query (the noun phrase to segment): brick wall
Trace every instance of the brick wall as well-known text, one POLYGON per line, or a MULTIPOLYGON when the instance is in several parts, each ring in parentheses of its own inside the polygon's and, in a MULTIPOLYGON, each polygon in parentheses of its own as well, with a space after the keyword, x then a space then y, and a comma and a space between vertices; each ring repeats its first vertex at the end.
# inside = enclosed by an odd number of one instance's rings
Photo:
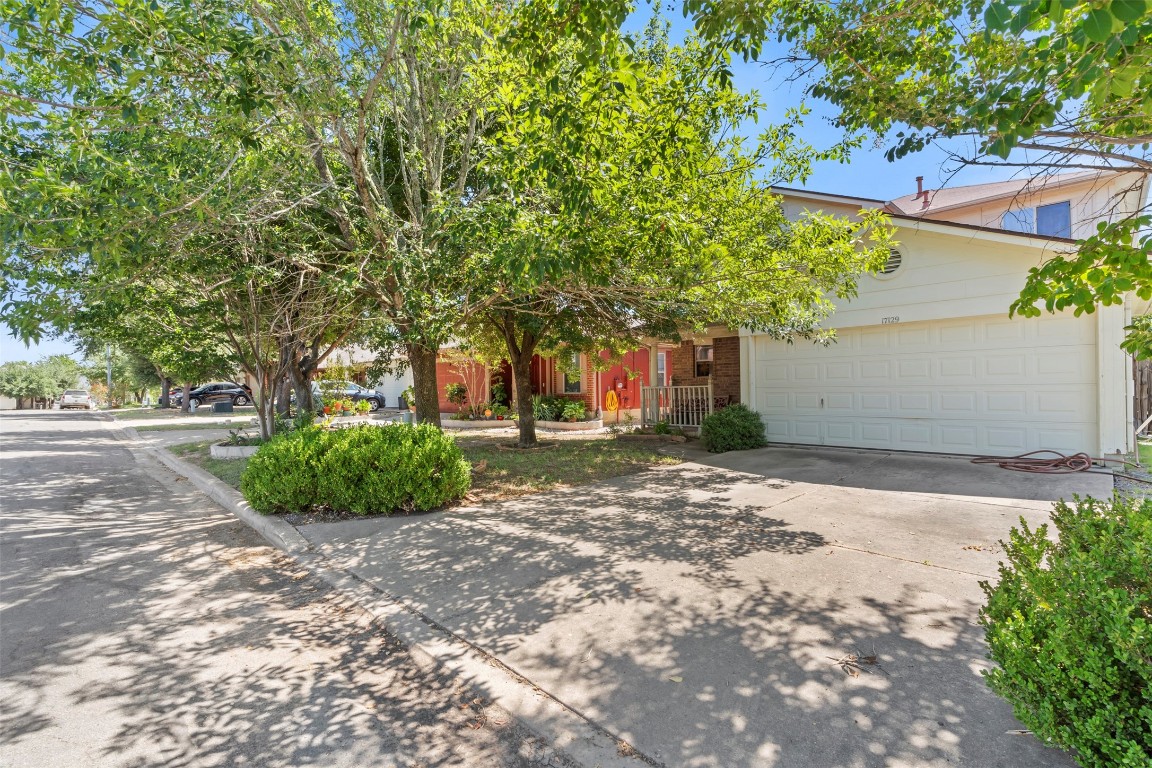
MULTIPOLYGON (((739 337, 724 337, 713 340, 712 384, 714 397, 728 397, 731 403, 740 402, 740 352, 739 337)), ((702 386, 708 384, 708 377, 695 377, 695 344, 691 341, 685 341, 671 353, 672 386, 702 386)))
POLYGON ((730 403, 740 403, 740 351, 739 336, 714 339, 714 359, 712 373, 714 397, 728 397, 730 403))

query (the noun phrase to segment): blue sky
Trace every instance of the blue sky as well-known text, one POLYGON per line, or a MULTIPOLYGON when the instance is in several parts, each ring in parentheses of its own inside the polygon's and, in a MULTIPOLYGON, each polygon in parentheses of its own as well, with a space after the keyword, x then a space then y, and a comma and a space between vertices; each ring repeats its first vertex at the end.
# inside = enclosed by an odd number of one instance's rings
MULTIPOLYGON (((929 149, 891 163, 884 158, 884 145, 877 147, 867 144, 854 153, 849 164, 823 163, 816 166, 811 177, 802 186, 810 190, 888 200, 916 192, 916 176, 924 176, 926 188, 975 184, 1006 179, 1013 173, 1010 169, 968 168, 953 176, 942 166, 947 160, 941 149, 929 149)), ((764 126, 783 120, 786 111, 799 105, 803 99, 803 84, 783 82, 783 72, 772 73, 770 69, 756 62, 746 63, 736 58, 733 62, 734 84, 742 91, 756 90, 767 105, 759 122, 764 126)), ((35 360, 48 355, 73 353, 73 344, 62 340, 50 340, 28 347, 12 338, 6 326, 0 323, 0 363, 12 360, 35 360)), ((826 103, 810 101, 811 114, 807 117, 803 137, 812 145, 822 148, 836 144, 842 133, 828 122, 834 111, 826 103)), ((651 16, 650 7, 642 5, 626 24, 627 30, 640 32, 651 16)), ((690 26, 677 12, 666 16, 672 24, 673 39, 682 38, 690 26)), ((783 46, 775 45, 764 48, 763 60, 770 60, 787 52, 783 46)))

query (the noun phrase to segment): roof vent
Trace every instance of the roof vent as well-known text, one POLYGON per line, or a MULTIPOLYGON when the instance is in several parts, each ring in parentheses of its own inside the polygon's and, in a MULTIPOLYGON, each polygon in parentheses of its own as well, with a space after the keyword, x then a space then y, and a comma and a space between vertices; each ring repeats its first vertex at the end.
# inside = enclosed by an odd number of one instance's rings
POLYGON ((885 275, 890 275, 896 272, 900 267, 902 263, 902 254, 896 249, 890 249, 888 258, 879 273, 885 275))

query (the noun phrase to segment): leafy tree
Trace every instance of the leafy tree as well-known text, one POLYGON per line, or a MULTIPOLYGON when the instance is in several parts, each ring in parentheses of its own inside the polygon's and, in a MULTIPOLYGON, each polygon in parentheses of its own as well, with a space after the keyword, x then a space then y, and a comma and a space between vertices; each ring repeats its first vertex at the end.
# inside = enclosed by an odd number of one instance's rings
POLYGON ((878 214, 867 214, 857 223, 820 216, 787 222, 777 200, 753 175, 772 153, 795 157, 782 134, 772 133, 772 143, 747 148, 735 128, 759 109, 757 100, 725 87, 716 62, 704 47, 669 48, 658 28, 652 28, 630 71, 634 87, 616 90, 618 103, 583 98, 592 88, 578 85, 566 92, 546 84, 509 102, 521 117, 500 139, 501 159, 491 170, 504 180, 507 191, 473 207, 471 223, 459 235, 474 252, 469 272, 489 276, 488 303, 469 326, 474 343, 486 348, 498 340, 513 368, 521 447, 536 445, 529 376, 533 354, 598 356, 600 349, 634 349, 646 337, 668 338, 715 323, 755 328, 783 338, 826 335, 817 325, 832 310, 828 295, 852 295, 856 276, 884 260, 888 234, 878 214), (674 140, 659 140, 654 133, 673 132, 674 140))
POLYGON ((61 355, 44 358, 34 363, 23 361, 13 361, 0 365, 0 394, 17 399, 17 408, 23 408, 27 400, 38 401, 45 405, 49 402, 56 399, 67 389, 76 386, 80 373, 79 365, 68 356, 61 355))
MULTIPOLYGON (((680 7, 717 52, 736 51, 751 59, 760 58, 772 39, 790 46, 787 57, 770 62, 789 78, 806 82, 808 95, 828 101, 839 110, 834 121, 853 137, 871 133, 889 142, 888 156, 894 160, 933 145, 947 150, 955 165, 1017 166, 1037 175, 1068 170, 1095 170, 1128 174, 1130 190, 1147 190, 1152 172, 1152 4, 1142 0, 985 0, 809 2, 793 0, 762 0, 738 4, 708 0, 685 0, 680 7)), ((1025 287, 1010 311, 1028 316, 1067 308, 1089 313, 1099 304, 1114 304, 1130 291, 1145 299, 1152 295, 1152 242, 1147 235, 1152 219, 1145 192, 1145 207, 1110 221, 1067 256, 1062 255, 1031 271, 1025 287)), ((518 31, 524 50, 544 50, 565 36, 578 37, 589 52, 602 49, 631 7, 621 0, 608 0, 592 9, 541 0, 522 6, 518 31)), ((1152 355, 1147 336, 1135 326, 1126 347, 1140 356, 1152 355)))

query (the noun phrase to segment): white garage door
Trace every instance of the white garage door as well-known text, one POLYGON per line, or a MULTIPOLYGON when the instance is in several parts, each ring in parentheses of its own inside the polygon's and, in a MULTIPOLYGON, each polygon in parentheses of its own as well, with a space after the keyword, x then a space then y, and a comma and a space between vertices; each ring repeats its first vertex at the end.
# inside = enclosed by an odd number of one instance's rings
POLYGON ((882 325, 838 331, 838 342, 827 348, 800 341, 792 345, 762 337, 755 337, 754 407, 763 414, 771 442, 955 453, 1008 455, 1039 449, 1092 452, 1098 440, 1095 317, 1048 316, 1024 320, 995 316, 931 322, 882 325))
POLYGON ((408 387, 412 385, 412 377, 410 369, 405 369, 404 373, 400 376, 386 376, 376 383, 373 389, 385 396, 385 406, 389 408, 395 408, 399 407, 399 398, 401 393, 408 387))

